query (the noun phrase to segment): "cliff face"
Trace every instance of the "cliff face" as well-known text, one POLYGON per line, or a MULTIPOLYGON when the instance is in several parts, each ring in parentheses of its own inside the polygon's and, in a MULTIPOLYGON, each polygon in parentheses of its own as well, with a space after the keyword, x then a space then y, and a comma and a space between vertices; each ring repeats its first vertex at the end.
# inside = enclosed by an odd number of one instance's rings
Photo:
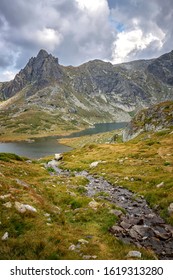
POLYGON ((34 92, 50 84, 52 80, 52 79, 57 80, 61 79, 62 75, 61 70, 58 63, 58 59, 53 57, 50 53, 49 55, 45 50, 41 50, 35 58, 32 57, 27 64, 24 69, 23 69, 15 76, 14 80, 10 82, 5 84, 2 88, 1 91, 5 99, 7 99, 13 96, 22 89, 29 84, 33 84, 34 89, 35 88, 34 92))
POLYGON ((173 127, 173 101, 168 101, 150 107, 150 108, 141 111, 137 114, 136 115, 127 126, 123 134, 123 141, 127 141, 134 138, 140 134, 140 133, 150 131, 157 131, 172 127, 173 127))

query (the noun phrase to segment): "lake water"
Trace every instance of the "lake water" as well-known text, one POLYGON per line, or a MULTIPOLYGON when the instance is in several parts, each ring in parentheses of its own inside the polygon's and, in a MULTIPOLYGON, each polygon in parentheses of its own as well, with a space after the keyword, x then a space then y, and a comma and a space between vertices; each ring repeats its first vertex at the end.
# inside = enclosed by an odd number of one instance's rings
POLYGON ((67 136, 62 137, 54 136, 50 137, 38 138, 33 142, 29 143, 26 141, 14 142, 4 143, 0 143, 0 153, 4 152, 9 153, 14 153, 18 155, 36 159, 57 153, 60 153, 65 152, 71 150, 71 148, 62 144, 58 143, 57 139, 60 138, 67 138, 78 137, 86 135, 90 135, 98 133, 110 131, 122 128, 128 123, 103 123, 97 124, 92 128, 87 129, 67 136))

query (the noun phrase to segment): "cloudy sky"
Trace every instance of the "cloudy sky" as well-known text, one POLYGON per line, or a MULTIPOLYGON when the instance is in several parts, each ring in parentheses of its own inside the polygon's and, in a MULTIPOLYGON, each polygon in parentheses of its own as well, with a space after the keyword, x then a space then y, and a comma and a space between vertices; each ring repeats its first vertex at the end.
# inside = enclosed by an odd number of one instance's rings
POLYGON ((158 57, 160 55, 173 49, 172 45, 173 37, 173 0, 84 0, 0 0, 0 81, 11 80, 20 69, 24 67, 30 57, 36 56, 40 49, 44 49, 58 58, 61 65, 79 65, 87 61, 97 58, 114 63, 118 63, 137 59, 158 57))

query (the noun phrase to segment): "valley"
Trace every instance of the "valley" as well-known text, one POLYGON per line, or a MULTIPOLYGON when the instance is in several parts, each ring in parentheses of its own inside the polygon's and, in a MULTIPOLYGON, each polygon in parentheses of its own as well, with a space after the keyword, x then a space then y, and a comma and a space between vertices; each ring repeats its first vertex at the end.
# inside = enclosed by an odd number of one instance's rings
POLYGON ((57 136, 52 138, 54 143, 48 142, 47 146, 42 147, 46 154, 31 157, 27 154, 20 154, 1 150, 0 155, 0 259, 15 260, 24 259, 65 260, 88 259, 92 260, 99 259, 111 260, 120 259, 173 259, 173 100, 173 86, 172 82, 173 72, 173 51, 156 59, 137 61, 116 65, 98 60, 94 60, 77 67, 60 65, 58 59, 41 49, 36 58, 31 58, 25 67, 16 76, 12 81, 0 84, 0 142, 12 142, 19 141, 18 144, 36 145, 35 156, 41 146, 42 137, 57 136), (88 135, 72 134, 72 132, 83 133, 80 131, 99 123, 127 123, 126 127, 118 127, 118 130, 113 130, 97 133, 92 135, 89 130, 88 135), (55 143, 67 146, 69 150, 50 150, 55 143))

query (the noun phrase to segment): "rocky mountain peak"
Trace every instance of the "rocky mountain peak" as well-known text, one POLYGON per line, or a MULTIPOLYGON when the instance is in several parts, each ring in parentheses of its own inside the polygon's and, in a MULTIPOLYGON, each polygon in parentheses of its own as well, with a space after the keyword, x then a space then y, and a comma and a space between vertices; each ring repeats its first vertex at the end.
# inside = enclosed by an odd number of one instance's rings
MULTIPOLYGON (((10 82, 2 89, 3 95, 5 99, 10 97, 12 96, 19 91, 23 89, 26 85, 30 84, 34 84, 35 86, 35 90, 38 90, 46 86, 52 82, 55 81, 59 81, 62 77, 62 71, 60 66, 58 62, 58 58, 56 58, 50 54, 48 54, 46 50, 41 49, 36 57, 32 57, 24 68, 15 76, 14 80, 10 82)), ((29 94, 33 94, 35 92, 33 92, 29 94)))
POLYGON ((49 56, 49 55, 46 50, 42 49, 38 52, 37 58, 45 58, 49 56))

